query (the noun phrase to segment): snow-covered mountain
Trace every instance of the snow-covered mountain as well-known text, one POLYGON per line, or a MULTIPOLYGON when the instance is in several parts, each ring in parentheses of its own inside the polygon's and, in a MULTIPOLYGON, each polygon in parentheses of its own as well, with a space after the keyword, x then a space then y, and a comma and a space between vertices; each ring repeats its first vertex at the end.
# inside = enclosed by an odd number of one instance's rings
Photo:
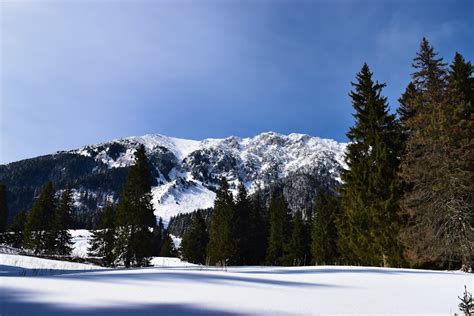
POLYGON ((83 210, 99 208, 108 200, 117 199, 128 168, 134 161, 134 152, 139 145, 143 144, 154 169, 156 183, 152 190, 155 213, 167 222, 175 214, 192 212, 197 209, 212 207, 215 197, 215 190, 221 177, 226 177, 232 189, 236 190, 239 183, 244 183, 251 194, 258 190, 268 193, 274 185, 283 187, 291 209, 307 212, 311 206, 316 188, 322 186, 332 188, 338 184, 346 144, 302 134, 284 135, 272 132, 266 132, 251 138, 228 137, 223 139, 187 140, 155 134, 114 140, 110 142, 86 146, 75 150, 59 152, 53 155, 45 156, 0 166, 0 180, 13 190, 14 200, 21 205, 21 197, 27 192, 18 192, 20 186, 37 188, 44 182, 51 180, 60 188, 68 184, 74 188, 77 209, 83 210))

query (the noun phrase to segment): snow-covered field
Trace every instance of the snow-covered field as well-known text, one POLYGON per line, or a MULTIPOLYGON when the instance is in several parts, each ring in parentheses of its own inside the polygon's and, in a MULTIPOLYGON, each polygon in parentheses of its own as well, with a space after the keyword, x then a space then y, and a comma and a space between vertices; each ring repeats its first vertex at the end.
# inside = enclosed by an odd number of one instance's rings
MULTIPOLYGON (((154 267, 138 269, 105 269, 94 265, 43 259, 19 255, 7 248, 0 251, 0 315, 140 315, 144 314, 163 315, 303 315, 338 314, 454 315, 465 284, 472 293, 474 286, 474 275, 458 272, 362 267, 343 267, 339 266, 282 268, 278 267, 231 267, 226 271, 194 265, 175 258, 153 258, 151 263, 154 267)), ((90 232, 86 230, 71 231, 74 242, 73 254, 80 257, 86 257, 90 232)), ((174 238, 175 243, 180 243, 179 238, 174 238)))
POLYGON ((457 272, 361 267, 294 267, 290 268, 268 267, 252 267, 230 268, 225 271, 184 264, 177 259, 155 258, 153 263, 161 267, 134 269, 102 269, 88 265, 73 264, 69 265, 48 260, 5 254, 0 257, 0 315, 215 315, 316 315, 333 313, 340 314, 388 314, 405 315, 409 314, 452 315, 457 312, 458 296, 462 294, 464 285, 473 291, 473 275, 457 272), (80 271, 67 271, 63 274, 32 276, 15 276, 7 271, 13 271, 19 263, 27 269, 41 263, 41 268, 64 270, 75 269, 80 271))

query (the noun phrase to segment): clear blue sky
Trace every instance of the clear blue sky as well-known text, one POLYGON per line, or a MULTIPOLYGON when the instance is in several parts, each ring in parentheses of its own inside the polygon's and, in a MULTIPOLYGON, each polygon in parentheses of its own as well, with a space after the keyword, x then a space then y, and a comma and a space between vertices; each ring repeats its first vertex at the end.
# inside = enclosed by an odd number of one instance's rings
POLYGON ((385 93, 393 110, 397 107, 397 99, 409 81, 410 65, 422 37, 426 36, 445 59, 450 61, 458 50, 468 59, 474 61, 474 1, 303 1, 237 0, 217 1, 154 1, 150 0, 26 1, 1 0, 0 9, 0 164, 120 137, 153 133, 195 139, 235 135, 244 137, 271 130, 283 133, 298 132, 345 141, 345 134, 352 121, 352 109, 348 95, 351 81, 364 62, 369 64, 378 80, 388 83, 385 93))

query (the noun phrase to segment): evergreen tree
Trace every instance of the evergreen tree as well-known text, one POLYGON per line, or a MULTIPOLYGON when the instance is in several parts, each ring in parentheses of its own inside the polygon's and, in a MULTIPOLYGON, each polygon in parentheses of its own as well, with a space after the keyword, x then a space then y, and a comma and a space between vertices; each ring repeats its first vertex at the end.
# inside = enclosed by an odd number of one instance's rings
POLYGON ((50 239, 48 248, 49 252, 59 255, 67 256, 71 253, 73 244, 71 235, 69 231, 72 224, 72 210, 73 206, 72 193, 71 189, 66 189, 63 193, 53 216, 51 227, 48 233, 48 239, 50 239))
POLYGON ((236 242, 236 260, 233 264, 240 265, 245 265, 249 263, 250 257, 251 248, 253 247, 253 242, 249 237, 251 202, 248 197, 247 192, 244 185, 241 183, 238 188, 238 190, 235 208, 233 223, 233 238, 236 242))
POLYGON ((6 232, 8 216, 7 195, 7 191, 6 186, 0 183, 0 233, 6 232))
POLYGON ((397 113, 399 117, 400 124, 403 132, 402 137, 403 135, 403 141, 406 141, 411 133, 411 128, 409 124, 409 120, 410 120, 415 116, 417 107, 421 102, 421 94, 417 91, 414 83, 410 82, 402 96, 399 100, 400 104, 398 110, 397 108, 397 113))
POLYGON ((437 205, 442 210, 443 220, 438 236, 443 236, 443 244, 448 258, 453 258, 461 261, 462 269, 468 272, 471 268, 471 262, 474 251, 474 126, 473 104, 474 100, 474 88, 473 67, 471 63, 465 61, 461 54, 457 52, 448 72, 447 102, 441 109, 443 118, 440 119, 442 136, 440 140, 443 151, 440 163, 442 169, 444 189, 436 195, 437 205))
POLYGON ((200 211, 196 211, 193 217, 192 223, 190 228, 184 235, 181 244, 181 252, 183 259, 191 263, 200 264, 206 264, 206 253, 207 245, 209 241, 209 233, 208 235, 206 224, 202 216, 200 211))
POLYGON ((445 68, 445 63, 438 56, 424 38, 414 63, 415 71, 412 75, 419 97, 416 114, 405 123, 413 131, 406 143, 401 167, 401 176, 409 188, 403 196, 402 208, 409 221, 403 235, 403 239, 407 249, 407 254, 413 265, 433 261, 461 259, 465 269, 469 269, 473 249, 472 224, 473 213, 472 182, 473 175, 472 108, 472 65, 464 61, 461 55, 457 54, 449 72, 445 68))
POLYGON ((348 168, 342 172, 343 183, 341 190, 343 213, 339 223, 340 237, 338 241, 341 253, 347 263, 381 266, 379 265, 401 265, 401 250, 398 241, 399 220, 397 215, 400 190, 397 175, 401 145, 400 140, 400 130, 394 115, 389 114, 385 96, 381 96, 381 92, 385 84, 374 83, 368 66, 365 64, 357 75, 357 82, 352 84, 355 88, 350 94, 355 112, 355 124, 350 130, 347 135, 350 141, 347 149, 346 160, 348 168))
POLYGON ((145 266, 149 264, 149 259, 153 253, 153 234, 152 230, 156 228, 156 219, 151 201, 151 187, 153 180, 151 173, 150 165, 146 155, 145 147, 142 144, 135 153, 135 164, 130 168, 129 173, 120 198, 117 213, 117 230, 118 236, 116 253, 118 258, 126 267, 135 266, 145 266))
POLYGON ((176 249, 175 248, 174 243, 170 235, 168 234, 166 234, 163 240, 162 246, 160 252, 160 257, 176 257, 177 255, 176 249))
POLYGON ((336 223, 336 219, 340 216, 340 207, 338 197, 335 196, 327 192, 320 190, 317 194, 314 207, 312 226, 312 240, 311 249, 313 261, 317 265, 331 265, 336 263, 338 258, 338 252, 337 245, 338 235, 336 223))
POLYGON ((458 297, 461 301, 458 306, 459 306, 459 310, 464 313, 465 316, 470 316, 474 314, 474 300, 471 293, 467 291, 467 287, 465 285, 465 290, 462 298, 458 296, 458 297))
POLYGON ((9 229, 9 231, 13 233, 13 236, 11 241, 10 242, 11 246, 17 248, 22 248, 23 244, 24 236, 24 231, 25 225, 27 218, 27 213, 23 210, 21 210, 15 217, 13 222, 9 229))
POLYGON ((25 226, 24 243, 25 247, 32 250, 36 253, 41 253, 48 250, 46 242, 48 237, 47 232, 50 228, 50 226, 56 205, 55 193, 51 182, 48 182, 43 188, 39 196, 35 202, 31 210, 28 214, 25 226))
POLYGON ((437 58, 437 54, 426 38, 423 38, 420 45, 420 49, 416 56, 412 65, 415 71, 412 75, 412 82, 417 92, 423 94, 422 107, 430 106, 432 104, 442 101, 444 98, 444 93, 446 85, 446 78, 447 74, 446 69, 446 64, 443 60, 443 58, 437 58))
POLYGON ((265 259, 267 244, 267 229, 264 217, 264 209, 262 206, 260 193, 257 191, 251 204, 249 218, 248 239, 251 244, 249 248, 248 260, 248 264, 255 265, 264 263, 265 259))
POLYGON ((233 233, 234 231, 233 222, 235 210, 235 206, 231 192, 229 190, 229 186, 226 179, 222 178, 220 182, 220 187, 216 194, 216 198, 214 204, 214 209, 212 215, 209 233, 210 237, 207 250, 209 262, 213 265, 218 264, 234 264, 237 262, 236 253, 236 242, 233 233))
POLYGON ((307 228, 306 228, 302 218, 301 212, 296 212, 292 220, 292 224, 291 233, 290 237, 288 241, 285 245, 283 263, 290 266, 298 266, 305 265, 308 258, 309 251, 308 247, 309 243, 309 238, 307 228))
POLYGON ((266 260, 269 265, 280 265, 284 264, 284 249, 289 237, 291 225, 291 216, 286 202, 282 192, 274 190, 271 197, 268 213, 269 215, 269 227, 268 246, 266 256, 266 260))
POLYGON ((116 243, 115 218, 115 210, 113 204, 107 204, 101 215, 100 222, 96 230, 92 234, 90 245, 88 250, 90 256, 94 256, 101 257, 105 266, 114 266, 116 257, 114 252, 116 243))
POLYGON ((164 225, 161 217, 160 216, 158 225, 153 231, 153 250, 152 255, 155 256, 159 256, 161 247, 163 241, 163 237, 164 225))

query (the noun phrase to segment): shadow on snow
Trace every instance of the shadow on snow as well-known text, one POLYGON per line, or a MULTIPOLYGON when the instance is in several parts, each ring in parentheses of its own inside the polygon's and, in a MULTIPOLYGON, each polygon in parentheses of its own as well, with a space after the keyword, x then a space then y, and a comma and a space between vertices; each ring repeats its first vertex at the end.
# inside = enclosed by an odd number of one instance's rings
POLYGON ((105 307, 92 307, 88 308, 78 307, 69 307, 65 305, 43 303, 37 302, 32 302, 29 300, 32 296, 30 293, 17 291, 2 291, 0 294, 0 315, 38 315, 36 316, 49 315, 55 316, 63 315, 80 316, 78 315, 91 316, 97 316, 112 315, 116 316, 135 315, 175 315, 179 316, 184 315, 198 316, 205 315, 221 315, 225 316, 244 315, 220 310, 202 308, 191 304, 149 304, 125 306, 105 307))

